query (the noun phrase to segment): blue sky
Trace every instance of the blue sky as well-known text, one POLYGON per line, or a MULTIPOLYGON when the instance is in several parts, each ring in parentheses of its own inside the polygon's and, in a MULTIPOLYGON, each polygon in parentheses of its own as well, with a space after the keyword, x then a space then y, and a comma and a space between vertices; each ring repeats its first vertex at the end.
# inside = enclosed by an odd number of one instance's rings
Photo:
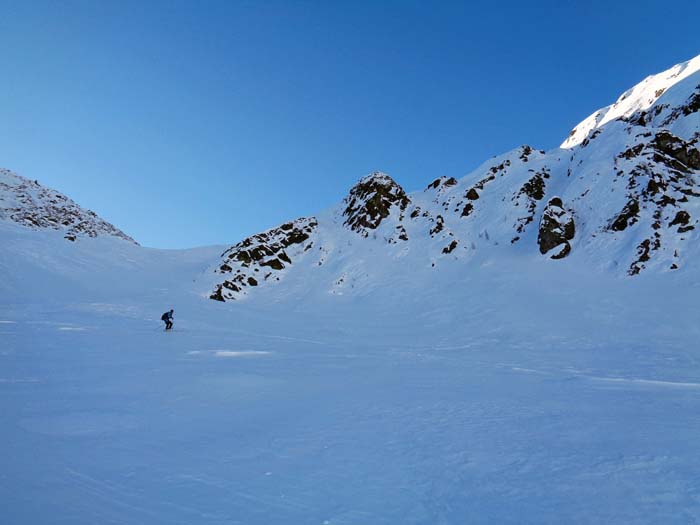
POLYGON ((312 214, 337 203, 360 177, 373 170, 386 171, 409 191, 422 188, 439 175, 461 177, 486 159, 525 143, 544 150, 557 146, 575 124, 643 78, 700 53, 697 2, 596 2, 376 2, 94 1, 0 2, 0 165, 62 191, 149 246, 173 248, 230 243, 294 217, 312 214))

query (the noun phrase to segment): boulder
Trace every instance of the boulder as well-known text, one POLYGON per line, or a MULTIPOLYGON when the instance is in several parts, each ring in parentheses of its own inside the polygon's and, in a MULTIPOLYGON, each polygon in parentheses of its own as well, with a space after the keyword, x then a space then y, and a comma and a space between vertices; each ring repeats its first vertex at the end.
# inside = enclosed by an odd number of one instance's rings
POLYGON ((569 241, 573 240, 575 233, 575 223, 572 213, 564 208, 562 200, 557 197, 553 197, 548 203, 543 213, 540 223, 538 237, 538 242, 540 253, 546 254, 553 250, 557 249, 551 256, 552 259, 560 259, 565 257, 571 252, 571 246, 569 241))

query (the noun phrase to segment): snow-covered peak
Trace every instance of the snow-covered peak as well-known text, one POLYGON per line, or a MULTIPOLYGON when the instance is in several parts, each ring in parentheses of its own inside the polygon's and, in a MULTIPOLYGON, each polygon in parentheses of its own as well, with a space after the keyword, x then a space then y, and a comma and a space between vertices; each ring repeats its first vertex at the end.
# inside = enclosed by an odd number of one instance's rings
POLYGON ((393 186, 397 184, 391 176, 383 172, 379 171, 375 171, 363 177, 362 177, 355 187, 370 184, 375 184, 389 186, 393 186))
POLYGON ((104 235, 113 236, 137 244, 132 238, 98 216, 94 212, 81 207, 71 199, 57 191, 43 186, 36 181, 29 180, 7 169, 0 169, 0 220, 13 222, 32 229, 47 229, 62 230, 66 239, 73 241, 83 236, 94 237, 104 235))
POLYGON ((565 141, 561 144, 561 148, 571 148, 582 143, 594 130, 614 120, 627 118, 638 112, 648 110, 668 89, 694 74, 698 79, 700 85, 700 54, 690 60, 676 65, 666 71, 648 77, 638 84, 623 93, 614 104, 598 110, 585 119, 575 127, 565 141))
POLYGON ((411 201, 403 188, 388 175, 381 172, 373 172, 360 180, 350 191, 348 195, 343 201, 341 214, 344 220, 344 225, 367 238, 369 230, 375 230, 385 218, 389 216, 395 207, 402 213, 411 201))

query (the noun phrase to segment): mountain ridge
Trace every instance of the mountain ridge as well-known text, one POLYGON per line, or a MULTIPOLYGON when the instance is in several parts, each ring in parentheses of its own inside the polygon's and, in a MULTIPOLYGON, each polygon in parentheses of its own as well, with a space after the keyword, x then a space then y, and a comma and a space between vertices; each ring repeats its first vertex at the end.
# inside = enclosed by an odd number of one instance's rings
POLYGON ((64 239, 74 242, 82 237, 96 237, 102 235, 113 236, 138 245, 135 240, 113 225, 101 218, 93 211, 83 208, 64 194, 21 176, 7 169, 0 169, 0 218, 33 229, 51 229, 64 231, 64 239))
MULTIPOLYGON (((675 271, 694 260, 700 202, 700 151, 700 56, 651 76, 622 94, 618 101, 592 114, 574 129, 560 147, 547 152, 524 145, 491 159, 461 179, 440 177, 432 181, 424 190, 408 193, 389 175, 377 171, 361 179, 331 212, 314 218, 314 240, 304 251, 303 263, 291 256, 282 266, 267 273, 263 281, 278 283, 284 278, 315 279, 308 269, 316 268, 317 282, 333 294, 340 284, 367 277, 373 270, 363 266, 360 243, 380 243, 387 264, 394 264, 397 259, 407 259, 407 275, 438 266, 446 259, 464 261, 466 268, 477 253, 498 246, 512 246, 514 254, 557 260, 583 256, 591 266, 633 277, 645 271, 675 271), (318 269, 337 259, 332 274, 318 269), (294 268, 301 265, 307 266, 305 272, 294 268), (314 258, 305 253, 313 248, 314 258)), ((222 301, 242 298, 251 290, 226 290, 220 281, 209 297, 222 301)), ((250 270, 249 262, 237 261, 230 270, 242 276, 250 270)))
MULTIPOLYGON (((682 270, 700 257, 698 234, 700 199, 700 56, 645 79, 621 95, 616 102, 599 110, 577 125, 560 147, 545 152, 525 144, 490 159, 462 178, 437 177, 422 190, 407 192, 388 173, 373 172, 359 180, 340 203, 311 217, 301 217, 247 238, 223 251, 196 279, 202 295, 219 301, 238 300, 274 285, 279 294, 311 287, 337 295, 375 288, 391 272, 409 281, 430 283, 431 273, 454 263, 465 271, 500 257, 525 258, 563 264, 576 259, 593 271, 607 271, 626 276, 682 270)), ((0 218, 29 228, 60 230, 68 241, 104 235, 137 244, 131 237, 64 195, 3 169, 0 173, 0 218)))

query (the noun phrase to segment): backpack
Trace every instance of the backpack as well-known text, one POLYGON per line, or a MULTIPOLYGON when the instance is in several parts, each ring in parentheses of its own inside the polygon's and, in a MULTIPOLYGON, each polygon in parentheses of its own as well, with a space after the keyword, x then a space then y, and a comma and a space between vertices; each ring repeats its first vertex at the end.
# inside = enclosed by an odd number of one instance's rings
POLYGON ((161 317, 162 322, 163 321, 167 321, 169 318, 169 312, 165 312, 161 317))

